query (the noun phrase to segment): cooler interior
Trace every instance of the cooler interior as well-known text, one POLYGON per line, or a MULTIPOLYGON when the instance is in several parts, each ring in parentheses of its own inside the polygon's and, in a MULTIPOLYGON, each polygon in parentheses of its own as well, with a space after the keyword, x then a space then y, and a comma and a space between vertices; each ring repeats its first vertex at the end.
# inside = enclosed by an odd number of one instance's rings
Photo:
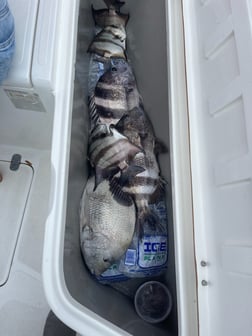
MULTIPOLYGON (((87 79, 89 67, 89 56, 87 49, 94 33, 94 24, 91 11, 91 3, 96 8, 104 8, 104 1, 82 0, 80 4, 75 78, 71 138, 66 223, 64 249, 64 275, 67 288, 70 294, 78 303, 133 335, 178 335, 178 329, 174 248, 170 156, 169 151, 165 154, 160 155, 159 160, 162 174, 167 181, 166 192, 168 219, 169 245, 168 266, 166 274, 156 279, 164 282, 172 293, 173 303, 172 311, 166 321, 155 325, 148 324, 139 318, 135 311, 133 302, 134 294, 139 285, 148 280, 142 279, 119 283, 113 287, 100 284, 91 277, 85 266, 80 252, 79 233, 79 213, 80 199, 88 177, 87 154, 88 128, 89 122, 87 102, 87 79)), ((128 58, 132 63, 140 93, 143 98, 145 109, 152 122, 156 136, 164 141, 169 149, 169 98, 167 50, 166 1, 162 0, 156 2, 149 0, 127 0, 122 12, 130 12, 130 19, 127 26, 127 50, 128 58)))

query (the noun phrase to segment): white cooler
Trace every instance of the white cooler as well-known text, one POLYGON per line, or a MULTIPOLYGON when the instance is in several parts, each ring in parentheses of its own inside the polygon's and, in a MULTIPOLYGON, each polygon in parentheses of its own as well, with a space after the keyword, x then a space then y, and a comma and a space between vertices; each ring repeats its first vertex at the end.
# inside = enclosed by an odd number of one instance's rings
POLYGON ((65 323, 82 336, 117 336, 122 335, 171 336, 252 336, 252 227, 251 223, 252 213, 252 119, 252 37, 251 32, 252 4, 245 0, 128 0, 121 11, 131 13, 127 29, 127 50, 135 71, 139 89, 157 136, 165 141, 170 149, 170 153, 160 157, 161 171, 168 181, 167 192, 169 216, 169 262, 165 282, 172 292, 174 302, 172 311, 166 322, 156 325, 147 324, 137 316, 132 301, 115 289, 98 284, 87 272, 80 254, 79 237, 79 202, 87 177, 86 156, 88 123, 86 97, 86 84, 88 68, 88 57, 86 50, 93 34, 93 24, 90 6, 101 8, 105 6, 102 0, 82 0, 73 2, 62 1, 62 10, 65 14, 61 22, 57 53, 56 57, 62 68, 55 73, 55 89, 60 95, 56 101, 52 135, 50 211, 47 219, 43 259, 43 281, 47 298, 52 310, 65 323), (77 18, 79 18, 75 84, 72 80, 74 68, 77 18))

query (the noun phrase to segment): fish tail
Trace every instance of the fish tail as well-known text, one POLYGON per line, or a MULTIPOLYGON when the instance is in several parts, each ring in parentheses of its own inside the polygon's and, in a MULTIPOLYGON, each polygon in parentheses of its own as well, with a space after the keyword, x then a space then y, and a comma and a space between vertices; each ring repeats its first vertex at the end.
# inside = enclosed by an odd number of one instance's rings
POLYGON ((120 8, 126 3, 124 1, 116 0, 104 0, 104 1, 106 5, 109 9, 114 9, 120 12, 120 8))
POLYGON ((159 224, 159 219, 157 215, 150 209, 147 207, 145 208, 144 208, 139 211, 139 208, 138 210, 136 226, 136 233, 141 241, 142 237, 143 239, 145 228, 147 227, 152 231, 154 231, 158 228, 159 224))

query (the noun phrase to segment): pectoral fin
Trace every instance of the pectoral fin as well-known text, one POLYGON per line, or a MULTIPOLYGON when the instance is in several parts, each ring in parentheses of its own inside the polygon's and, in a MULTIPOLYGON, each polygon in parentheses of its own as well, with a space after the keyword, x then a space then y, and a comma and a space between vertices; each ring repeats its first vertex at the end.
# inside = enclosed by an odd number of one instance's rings
POLYGON ((128 185, 132 183, 132 181, 135 177, 137 175, 145 171, 145 170, 143 167, 135 165, 130 165, 126 171, 122 172, 120 177, 119 179, 119 183, 122 187, 128 185))
POLYGON ((130 206, 133 204, 133 200, 129 193, 124 192, 122 189, 122 188, 118 182, 118 178, 115 177, 110 180, 110 190, 115 200, 119 203, 123 205, 130 206))

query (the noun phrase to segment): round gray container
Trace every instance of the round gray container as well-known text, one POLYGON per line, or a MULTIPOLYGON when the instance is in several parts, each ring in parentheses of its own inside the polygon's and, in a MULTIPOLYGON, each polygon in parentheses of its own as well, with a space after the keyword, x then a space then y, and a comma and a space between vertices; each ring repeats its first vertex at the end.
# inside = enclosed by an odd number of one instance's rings
POLYGON ((134 301, 135 307, 137 313, 141 318, 147 322, 152 323, 157 323, 161 322, 167 318, 171 310, 172 306, 172 298, 170 292, 166 286, 160 282, 156 281, 148 281, 140 286, 136 292, 134 301))

